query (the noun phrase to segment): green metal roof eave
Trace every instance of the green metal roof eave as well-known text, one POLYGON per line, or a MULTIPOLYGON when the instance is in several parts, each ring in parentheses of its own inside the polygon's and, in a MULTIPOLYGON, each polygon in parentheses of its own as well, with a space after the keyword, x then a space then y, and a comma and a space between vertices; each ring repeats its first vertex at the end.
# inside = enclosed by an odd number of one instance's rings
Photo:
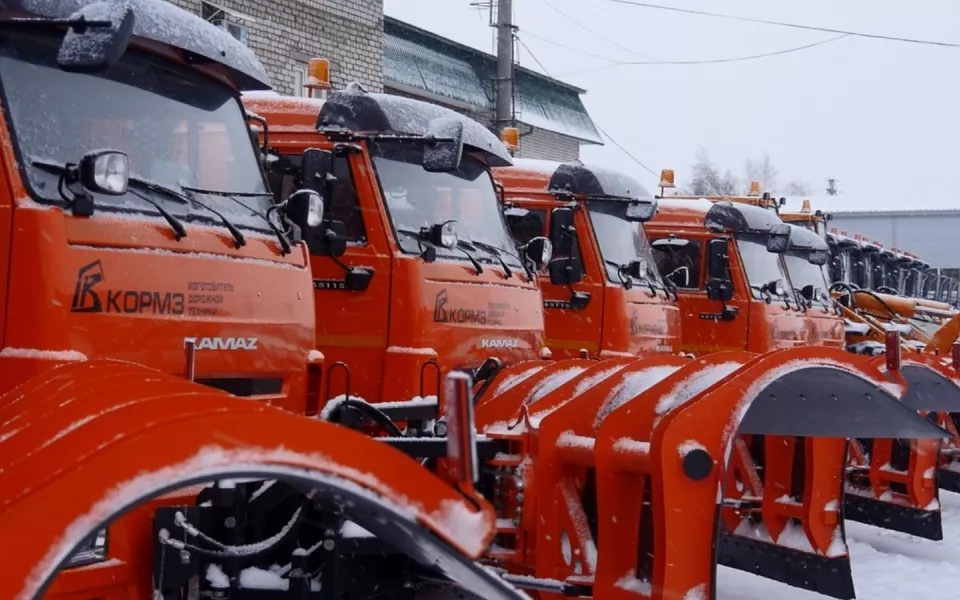
MULTIPOLYGON (((497 60, 494 56, 484 51, 452 40, 384 14, 384 33, 400 36, 404 33, 410 33, 428 38, 437 43, 451 47, 466 54, 494 61, 497 60)), ((560 80, 555 79, 533 70, 517 65, 517 70, 542 80, 546 83, 567 89, 578 94, 586 94, 587 90, 560 80)))

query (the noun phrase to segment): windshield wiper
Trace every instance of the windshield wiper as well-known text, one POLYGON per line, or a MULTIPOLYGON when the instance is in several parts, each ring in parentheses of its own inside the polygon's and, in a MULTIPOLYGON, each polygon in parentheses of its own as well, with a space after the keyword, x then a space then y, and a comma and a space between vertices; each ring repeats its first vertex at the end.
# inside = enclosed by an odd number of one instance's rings
POLYGON ((145 180, 135 176, 130 176, 128 180, 130 183, 134 183, 144 188, 164 195, 173 200, 185 205, 192 203, 196 204, 219 217, 221 221, 234 238, 237 250, 247 244, 243 235, 222 213, 199 201, 194 198, 163 185, 145 180))
POLYGON ((184 190, 195 193, 215 195, 227 198, 247 209, 254 215, 261 217, 268 225, 277 237, 281 248, 281 255, 285 255, 291 253, 291 245, 284 232, 271 221, 267 215, 256 210, 239 200, 238 197, 273 197, 273 193, 261 192, 230 192, 215 190, 209 190, 185 186, 181 186, 184 190))
MULTIPOLYGON (((146 196, 133 190, 129 190, 131 194, 143 200, 153 206, 170 226, 174 233, 175 240, 178 241, 187 236, 187 232, 182 222, 171 214, 158 203, 146 196)), ((42 169, 53 171, 59 174, 65 174, 68 170, 68 166, 64 164, 33 159, 30 164, 42 169)))
MULTIPOLYGON (((605 263, 616 268, 618 275, 625 289, 631 289, 633 284, 634 279, 631 275, 627 273, 628 266, 608 259, 604 259, 605 263)), ((647 273, 644 277, 640 278, 640 282, 645 284, 649 287, 652 299, 657 297, 657 289, 648 277, 649 273, 647 273)), ((666 292, 666 288, 664 288, 665 297, 669 297, 666 292)))
POLYGON ((504 260, 501 253, 506 252, 486 242, 469 240, 463 240, 470 245, 474 246, 487 251, 492 256, 498 260, 504 270, 505 278, 510 279, 513 275, 512 271, 504 260))
POLYGON ((467 256, 476 270, 476 275, 482 274, 483 270, 482 265, 476 259, 467 249, 468 248, 473 249, 471 245, 463 240, 457 239, 457 247, 463 254, 467 256))

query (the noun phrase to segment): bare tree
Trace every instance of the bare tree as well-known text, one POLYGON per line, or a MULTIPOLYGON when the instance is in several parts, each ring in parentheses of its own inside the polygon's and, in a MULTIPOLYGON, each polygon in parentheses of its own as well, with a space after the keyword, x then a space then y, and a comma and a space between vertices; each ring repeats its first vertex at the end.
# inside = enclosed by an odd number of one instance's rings
POLYGON ((701 147, 697 152, 695 161, 691 169, 691 177, 688 184, 679 190, 686 195, 711 196, 736 194, 740 183, 729 169, 721 174, 718 168, 712 161, 707 150, 701 147))
POLYGON ((775 194, 777 190, 777 183, 778 171, 768 153, 765 153, 757 159, 747 159, 745 162, 745 172, 747 184, 752 181, 760 181, 761 191, 768 191, 775 194))
POLYGON ((786 196, 808 196, 812 194, 809 184, 803 181, 798 180, 794 180, 787 183, 779 192, 786 196))

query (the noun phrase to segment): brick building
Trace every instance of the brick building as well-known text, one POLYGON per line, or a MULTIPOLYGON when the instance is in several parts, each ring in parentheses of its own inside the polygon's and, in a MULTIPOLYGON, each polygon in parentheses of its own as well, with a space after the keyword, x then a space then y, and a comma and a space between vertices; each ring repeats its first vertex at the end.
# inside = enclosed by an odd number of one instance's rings
POLYGON ((278 93, 302 95, 307 62, 310 58, 323 57, 331 60, 331 83, 338 88, 356 80, 372 91, 382 91, 383 23, 383 0, 169 0, 174 4, 222 27, 253 49, 266 68, 278 93))
MULTIPOLYGON (((331 61, 331 80, 335 89, 357 80, 369 90, 408 96, 448 106, 490 126, 493 118, 495 60, 493 56, 383 15, 383 0, 169 0, 223 28, 253 49, 268 71, 276 91, 285 95, 306 95, 303 87, 308 59, 321 56, 331 61)), ((561 160, 578 160, 582 144, 603 144, 581 100, 584 90, 517 66, 515 98, 517 126, 521 132, 519 157, 561 160)))

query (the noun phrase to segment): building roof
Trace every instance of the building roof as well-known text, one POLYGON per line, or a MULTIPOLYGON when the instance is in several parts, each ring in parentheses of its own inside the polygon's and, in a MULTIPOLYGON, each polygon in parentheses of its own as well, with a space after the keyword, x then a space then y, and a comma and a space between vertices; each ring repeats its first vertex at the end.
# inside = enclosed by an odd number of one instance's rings
POLYGON ((787 197, 786 210, 792 212, 800 211, 804 199, 810 200, 811 210, 818 210, 835 215, 862 216, 909 216, 929 214, 960 214, 960 208, 951 207, 940 203, 944 201, 943 197, 926 197, 906 198, 892 206, 887 198, 877 199, 866 196, 861 196, 842 194, 834 196, 823 194, 818 195, 787 197))
MULTIPOLYGON (((434 34, 393 18, 384 16, 384 84, 405 93, 425 96, 458 108, 476 111, 492 111, 494 98, 493 81, 496 70, 496 59, 493 55, 434 34)), ((516 104, 518 121, 534 127, 565 135, 587 143, 602 144, 602 139, 580 98, 585 90, 519 66, 516 70, 516 104)))

